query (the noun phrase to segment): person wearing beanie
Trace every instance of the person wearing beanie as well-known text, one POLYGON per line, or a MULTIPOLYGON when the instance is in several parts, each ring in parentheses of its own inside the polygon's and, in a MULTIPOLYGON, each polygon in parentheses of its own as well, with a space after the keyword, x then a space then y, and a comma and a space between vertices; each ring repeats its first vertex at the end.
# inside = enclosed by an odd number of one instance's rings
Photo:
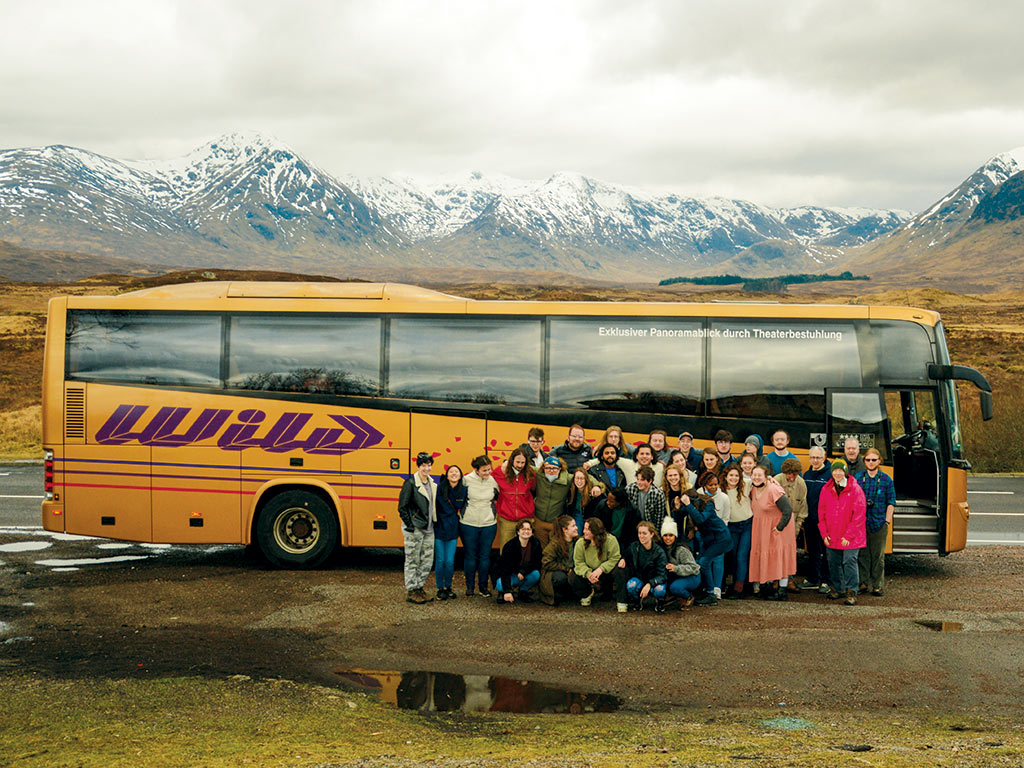
POLYGON ((827 550, 831 588, 827 596, 830 600, 845 597, 845 604, 851 606, 856 605, 856 593, 859 583, 858 560, 859 550, 866 546, 866 502, 864 494, 856 480, 848 474, 846 461, 834 461, 831 469, 832 479, 827 482, 821 492, 818 504, 818 527, 827 550))
POLYGON ((570 476, 559 457, 549 455, 543 460, 535 489, 534 512, 534 535, 542 547, 545 547, 552 536, 556 520, 564 511, 570 484, 570 476))
POLYGON ((693 593, 701 584, 700 569, 689 547, 679 541, 677 523, 670 517, 666 517, 662 524, 661 532, 662 544, 665 550, 667 560, 666 569, 668 573, 668 593, 680 599, 680 608, 691 605, 694 600, 693 593))

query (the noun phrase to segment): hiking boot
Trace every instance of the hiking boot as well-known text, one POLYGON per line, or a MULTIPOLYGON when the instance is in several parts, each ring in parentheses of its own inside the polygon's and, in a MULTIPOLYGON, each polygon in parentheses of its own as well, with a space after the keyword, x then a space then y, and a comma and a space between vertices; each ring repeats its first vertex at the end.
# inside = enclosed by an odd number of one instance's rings
POLYGON ((406 601, 410 603, 418 604, 420 602, 416 593, 416 590, 408 590, 407 595, 406 601))
POLYGON ((487 588, 481 588, 478 592, 479 595, 486 598, 492 596, 492 592, 487 588))
POLYGON ((848 606, 856 606, 856 599, 854 591, 851 590, 847 592, 846 598, 843 603, 848 606))
POLYGON ((685 598, 681 598, 679 605, 681 610, 682 608, 691 606, 695 603, 695 598, 691 595, 685 598))
POLYGON ((666 604, 665 600, 658 600, 655 605, 654 609, 655 613, 660 614, 665 613, 666 609, 666 604))
POLYGON ((449 600, 453 600, 457 598, 457 596, 451 588, 446 588, 445 593, 446 591, 446 598, 449 600))
POLYGON ((783 602, 788 601, 788 589, 779 589, 765 598, 766 600, 783 602))
POLYGON ((734 589, 731 589, 725 594, 724 599, 729 600, 738 600, 743 598, 743 593, 734 589))
POLYGON ((440 601, 444 601, 448 599, 448 596, 446 590, 442 588, 443 589, 438 589, 436 595, 436 599, 440 601))
POLYGON ((871 591, 871 595, 874 596, 879 597, 883 596, 883 590, 880 588, 876 588, 871 591))
POLYGON ((415 590, 419 603, 426 603, 431 602, 435 599, 426 594, 422 587, 416 590, 415 590))
POLYGON ((695 605, 706 606, 715 606, 718 604, 718 600, 715 598, 713 593, 707 593, 699 599, 695 600, 695 605))
POLYGON ((592 603, 594 595, 594 591, 592 588, 590 595, 581 599, 580 600, 580 605, 584 607, 589 607, 592 603))
POLYGON ((834 589, 830 589, 826 596, 827 599, 834 600, 838 599, 842 596, 834 589))

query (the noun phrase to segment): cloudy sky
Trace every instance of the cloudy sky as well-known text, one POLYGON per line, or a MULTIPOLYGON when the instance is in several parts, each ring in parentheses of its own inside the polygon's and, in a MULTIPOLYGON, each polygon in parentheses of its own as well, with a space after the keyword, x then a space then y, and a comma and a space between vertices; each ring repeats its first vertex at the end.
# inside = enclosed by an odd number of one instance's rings
POLYGON ((739 197, 770 205, 833 204, 922 210, 994 154, 1024 145, 1024 58, 1020 43, 1024 3, 896 0, 849 2, 690 0, 495 1, 481 0, 290 0, 130 0, 126 2, 0 0, 0 148, 66 143, 120 158, 175 157, 223 133, 253 129, 276 137, 312 162, 337 175, 403 174, 429 178, 475 171, 533 179, 564 169, 623 184, 693 195, 739 197))

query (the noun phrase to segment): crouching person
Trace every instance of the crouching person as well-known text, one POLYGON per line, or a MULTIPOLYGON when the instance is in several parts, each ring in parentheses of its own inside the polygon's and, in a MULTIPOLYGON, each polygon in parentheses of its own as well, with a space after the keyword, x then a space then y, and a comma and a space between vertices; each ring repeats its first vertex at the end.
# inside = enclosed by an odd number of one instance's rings
POLYGON ((694 601, 693 593, 701 584, 700 568, 689 548, 678 540, 678 526, 672 518, 666 518, 662 526, 661 536, 666 555, 666 570, 668 575, 667 592, 680 599, 680 607, 692 605, 694 601))
POLYGON ((511 591, 517 588, 520 602, 532 602, 528 592, 540 581, 541 555, 541 545, 533 535, 532 520, 524 519, 516 523, 515 536, 502 547, 496 571, 497 602, 510 604, 516 600, 511 591))
POLYGON ((625 571, 616 566, 621 558, 619 543, 613 535, 606 532, 604 525, 599 518, 591 517, 585 521, 582 537, 578 539, 573 551, 573 570, 569 576, 569 583, 582 606, 590 606, 595 594, 607 599, 614 593, 619 593, 624 586, 625 580, 625 571))
POLYGON ((542 601, 549 605, 554 605, 571 599, 575 596, 569 584, 569 575, 574 568, 573 552, 578 534, 577 522, 573 516, 561 515, 555 522, 554 530, 548 543, 542 551, 541 575, 539 585, 542 601))
POLYGON ((632 601, 628 606, 634 610, 642 610, 644 599, 652 595, 656 601, 655 612, 662 613, 665 609, 667 573, 667 560, 656 530, 652 522, 644 520, 637 525, 637 541, 632 543, 618 564, 618 568, 625 570, 627 578, 624 588, 618 595, 618 609, 621 613, 627 606, 627 597, 632 601))

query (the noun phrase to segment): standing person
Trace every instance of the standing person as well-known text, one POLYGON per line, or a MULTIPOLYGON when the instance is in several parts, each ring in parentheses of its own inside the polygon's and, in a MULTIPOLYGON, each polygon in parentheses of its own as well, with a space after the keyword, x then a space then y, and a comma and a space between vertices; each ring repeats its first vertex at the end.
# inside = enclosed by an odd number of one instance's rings
POLYGON ((819 527, 828 555, 831 589, 827 596, 830 600, 845 597, 845 605, 856 606, 856 593, 859 580, 858 558, 859 550, 866 545, 866 502, 864 494, 855 478, 848 474, 846 462, 836 460, 832 465, 832 478, 822 490, 818 504, 819 527))
POLYGON ((714 504, 716 513, 727 525, 731 519, 731 503, 727 495, 721 490, 719 477, 710 473, 706 473, 700 480, 697 487, 698 493, 705 497, 714 504))
POLYGON ((463 474, 461 468, 452 464, 448 469, 443 480, 439 484, 436 492, 437 518, 434 528, 434 548, 436 595, 438 600, 456 599, 451 589, 454 572, 455 553, 459 535, 459 523, 465 511, 468 500, 468 492, 463 482, 463 474))
POLYGON ((771 481, 764 467, 758 466, 752 471, 750 500, 753 513, 750 564, 750 579, 762 585, 761 595, 767 599, 783 601, 787 599, 788 576, 796 572, 796 548, 792 507, 780 485, 771 481), (770 594, 767 588, 770 583, 778 580, 778 588, 770 594))
POLYGON ((673 449, 670 453, 669 462, 667 466, 674 466, 677 468, 689 487, 695 486, 697 478, 696 473, 690 470, 685 458, 683 452, 677 449, 673 449))
MULTIPOLYGON (((595 517, 585 520, 582 537, 577 540, 574 550, 574 568, 568 579, 574 592, 579 597, 581 606, 590 606, 595 594, 606 595, 610 592, 620 593, 624 585, 624 571, 616 567, 621 557, 618 541, 612 534, 606 532, 603 523, 595 517)), ((622 605, 618 610, 625 613, 626 606, 622 605)))
POLYGON ((721 596, 720 586, 723 578, 724 555, 732 549, 732 541, 727 525, 717 514, 713 502, 692 489, 683 494, 683 508, 696 532, 698 543, 697 561, 700 566, 704 596, 695 602, 699 605, 711 606, 717 604, 721 596))
POLYGON ((763 449, 763 440, 759 434, 754 434, 747 437, 744 443, 744 449, 740 459, 745 454, 751 454, 755 460, 755 464, 763 466, 770 471, 771 464, 768 459, 764 456, 763 449))
POLYGON ((678 449, 684 454, 688 468, 692 471, 699 474, 699 469, 703 455, 703 451, 693 446, 693 436, 689 431, 684 431, 679 435, 678 442, 678 449))
POLYGON ((888 475, 880 470, 881 456, 877 449, 869 448, 862 457, 867 469, 854 476, 864 493, 866 501, 866 546, 859 551, 858 567, 861 584, 866 586, 874 596, 882 596, 884 587, 884 557, 888 534, 895 508, 896 498, 893 480, 888 475))
POLYGON ((434 600, 426 595, 424 587, 432 562, 434 551, 434 537, 433 522, 436 518, 436 497, 437 487, 430 474, 434 460, 429 452, 420 452, 416 457, 417 470, 405 480, 401 489, 398 505, 398 512, 403 524, 405 551, 404 576, 408 602, 422 604, 434 600))
POLYGON ((524 450, 515 449, 505 464, 492 474, 500 490, 497 500, 498 530, 498 542, 500 549, 516 535, 516 525, 520 520, 531 519, 534 515, 535 506, 533 493, 536 487, 536 475, 524 450))
POLYGON ((638 512, 630 500, 624 488, 614 488, 608 491, 607 496, 598 503, 594 516, 600 519, 605 530, 614 536, 620 547, 624 549, 634 540, 636 525, 641 519, 638 512))
POLYGON ((479 585, 479 595, 490 597, 489 583, 491 550, 497 533, 497 518, 495 508, 495 500, 500 490, 492 474, 492 467, 486 455, 475 457, 471 463, 473 471, 464 477, 463 482, 467 490, 467 505, 459 525, 459 533, 463 544, 466 587, 466 596, 473 596, 475 583, 479 585))
POLYGON ((649 434, 648 443, 653 451, 654 461, 667 465, 670 458, 670 450, 667 444, 667 432, 663 429, 654 429, 649 434))
POLYGON ((569 491, 570 476, 557 457, 549 456, 544 460, 542 467, 542 475, 537 479, 534 515, 534 534, 543 548, 548 542, 554 528, 555 522, 560 515, 564 513, 566 501, 569 491))
POLYGON ((715 451, 720 460, 723 469, 727 468, 738 460, 731 454, 733 438, 732 433, 727 430, 721 429, 716 432, 714 439, 715 443, 715 451))
POLYGON ((610 425, 606 430, 602 438, 598 443, 600 445, 609 444, 613 445, 618 449, 620 457, 632 458, 634 449, 631 445, 626 442, 621 428, 616 425, 610 425))
POLYGON ((719 455, 715 449, 709 448, 705 448, 702 454, 702 461, 701 466, 697 472, 698 478, 707 472, 711 472, 717 475, 722 476, 726 468, 725 468, 719 455))
POLYGON ((632 609, 638 611, 643 609, 643 600, 650 595, 656 599, 655 612, 664 613, 667 590, 667 559, 656 529, 651 522, 644 520, 637 525, 637 540, 630 545, 616 567, 625 571, 625 582, 618 598, 618 605, 628 604, 628 598, 632 599, 632 609))
POLYGON ((666 501, 661 489, 655 485, 655 471, 649 466, 641 466, 637 471, 635 481, 626 487, 626 494, 642 520, 649 520, 655 527, 655 531, 659 530, 667 511, 666 501))
POLYGON ((750 502, 750 484, 744 480, 740 467, 734 465, 726 470, 723 476, 724 482, 724 491, 730 502, 730 519, 728 527, 733 546, 730 561, 730 570, 733 575, 732 589, 725 595, 725 599, 740 599, 744 597, 744 589, 748 577, 750 561, 753 513, 750 502))
MULTIPOLYGON (((802 467, 799 460, 795 458, 787 458, 781 465, 782 471, 773 478, 782 488, 793 509, 794 531, 795 540, 799 542, 804 523, 808 515, 807 496, 807 487, 800 474, 802 467)), ((796 572, 789 574, 788 591, 795 593, 801 590, 792 582, 796 572)))
POLYGON ((527 603, 533 601, 528 592, 540 581, 540 571, 542 560, 542 548, 534 536, 531 520, 523 518, 517 522, 515 530, 516 536, 505 544, 502 548, 496 568, 496 579, 497 603, 514 603, 513 590, 518 588, 517 594, 520 602, 527 603))
POLYGON ((861 455, 861 447, 859 439, 855 437, 848 437, 844 442, 844 459, 846 463, 848 475, 853 475, 865 470, 866 466, 861 455))
POLYGON ((753 470, 758 465, 756 456, 752 453, 744 452, 740 457, 738 463, 743 474, 744 480, 749 482, 752 478, 753 470))
POLYGON ((673 518, 681 513, 683 493, 690 487, 683 473, 678 465, 673 464, 666 467, 662 483, 662 492, 665 498, 667 515, 673 518))
POLYGON ((587 462, 584 467, 591 465, 588 470, 591 475, 607 489, 618 487, 623 488, 627 485, 626 474, 624 470, 619 468, 618 463, 620 456, 619 450, 614 444, 601 444, 597 452, 598 462, 594 465, 593 461, 587 462))
POLYGON ((654 474, 654 483, 660 487, 663 474, 664 466, 654 458, 654 451, 649 444, 643 443, 636 447, 634 460, 620 458, 618 465, 625 470, 627 478, 627 485, 635 481, 637 474, 642 467, 649 467, 654 474))
POLYGON ((528 432, 527 442, 521 445, 520 448, 526 451, 529 461, 536 471, 540 471, 544 460, 549 456, 543 449, 544 439, 544 433, 542 429, 538 427, 532 427, 528 432))
POLYGON ((668 593, 679 598, 681 607, 693 604, 693 592, 701 585, 700 568, 689 548, 679 541, 677 524, 673 519, 667 517, 662 525, 661 538, 666 553, 668 578, 668 593))
POLYGON ((583 520, 594 515, 599 503, 605 496, 606 488, 581 466, 573 472, 565 507, 565 513, 576 519, 577 531, 582 530, 583 520))
POLYGON ((797 456, 788 449, 790 442, 790 434, 784 429, 777 429, 772 434, 771 438, 774 450, 767 455, 767 457, 771 464, 771 471, 775 476, 783 472, 782 466, 783 462, 789 459, 799 460, 797 456))
POLYGON ((541 575, 539 585, 542 601, 549 605, 556 605, 573 597, 573 593, 568 580, 574 566, 573 551, 578 534, 578 529, 574 518, 569 515, 562 515, 557 519, 554 532, 542 552, 541 575))
POLYGON ((551 454, 561 459, 570 473, 593 456, 591 448, 585 441, 585 432, 582 426, 574 423, 569 429, 567 438, 564 444, 553 449, 551 454))
POLYGON ((810 467, 803 475, 807 491, 808 516, 804 528, 805 543, 807 556, 807 578, 803 586, 809 589, 817 588, 823 595, 829 591, 829 569, 825 546, 819 528, 819 500, 822 489, 831 478, 831 467, 826 463, 824 449, 817 445, 811 447, 809 451, 810 467))

